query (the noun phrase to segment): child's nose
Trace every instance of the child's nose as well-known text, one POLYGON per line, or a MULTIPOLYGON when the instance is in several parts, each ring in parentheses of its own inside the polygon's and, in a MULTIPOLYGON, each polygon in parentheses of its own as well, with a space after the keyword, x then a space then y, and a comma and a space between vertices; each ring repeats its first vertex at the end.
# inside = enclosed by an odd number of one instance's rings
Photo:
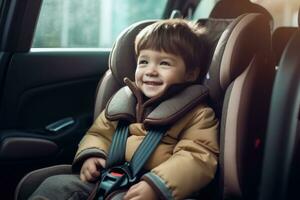
POLYGON ((149 66, 145 74, 148 76, 157 76, 158 74, 157 67, 154 65, 150 65, 152 66, 149 66))

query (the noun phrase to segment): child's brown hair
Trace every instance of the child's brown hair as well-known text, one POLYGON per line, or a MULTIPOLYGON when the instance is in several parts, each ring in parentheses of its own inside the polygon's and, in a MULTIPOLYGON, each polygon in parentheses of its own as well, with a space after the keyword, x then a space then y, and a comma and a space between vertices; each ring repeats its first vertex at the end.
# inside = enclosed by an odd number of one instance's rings
POLYGON ((183 19, 169 19, 156 22, 146 27, 136 36, 135 43, 135 52, 137 57, 142 49, 150 49, 164 52, 173 54, 182 58, 186 65, 187 71, 193 71, 195 68, 200 67, 200 74, 201 80, 205 75, 207 70, 206 66, 205 57, 205 45, 203 37, 205 30, 196 24, 183 19))

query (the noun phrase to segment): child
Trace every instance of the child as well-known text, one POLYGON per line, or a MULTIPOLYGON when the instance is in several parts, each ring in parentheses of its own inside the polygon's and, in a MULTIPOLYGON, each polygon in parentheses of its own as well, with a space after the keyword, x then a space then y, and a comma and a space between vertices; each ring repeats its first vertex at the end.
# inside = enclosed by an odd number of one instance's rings
POLYGON ((204 78, 207 70, 204 66, 204 45, 199 36, 199 28, 181 19, 171 19, 157 22, 146 27, 137 36, 135 42, 135 49, 137 60, 137 66, 135 74, 135 82, 125 79, 126 87, 122 89, 132 96, 135 101, 130 100, 127 95, 117 99, 113 97, 81 141, 73 165, 73 170, 80 172, 80 176, 72 175, 61 175, 50 177, 44 181, 30 198, 34 199, 86 199, 94 188, 95 182, 100 177, 100 169, 104 168, 109 148, 120 117, 123 119, 127 117, 131 122, 129 126, 129 136, 127 140, 125 157, 126 161, 130 161, 133 154, 146 135, 147 131, 146 123, 151 113, 156 112, 155 108, 166 109, 177 109, 171 117, 161 118, 162 124, 169 120, 171 124, 158 146, 151 155, 144 167, 147 172, 140 179, 138 183, 131 186, 122 198, 126 200, 133 199, 183 199, 207 185, 214 177, 217 165, 218 145, 217 139, 218 129, 218 122, 212 109, 203 101, 190 100, 190 94, 201 96, 200 91, 193 88, 197 81, 204 78), (133 105, 136 110, 132 113, 127 113, 123 110, 118 110, 114 115, 110 110, 111 101, 127 102, 128 106, 133 105))

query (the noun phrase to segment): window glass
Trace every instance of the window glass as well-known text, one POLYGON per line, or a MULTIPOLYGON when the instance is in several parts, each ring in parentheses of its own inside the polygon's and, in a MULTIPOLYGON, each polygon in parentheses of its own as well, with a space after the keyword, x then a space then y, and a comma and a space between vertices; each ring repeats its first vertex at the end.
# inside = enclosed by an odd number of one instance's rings
POLYGON ((218 0, 201 0, 198 6, 195 11, 193 18, 194 19, 196 20, 202 18, 208 18, 208 17, 210 13, 217 1, 218 0))
POLYGON ((153 0, 68 0, 44 0, 41 10, 32 46, 34 48, 110 48, 119 33, 131 24, 138 21, 146 19, 157 19, 162 17, 163 11, 167 0, 159 0, 154 2, 153 0))

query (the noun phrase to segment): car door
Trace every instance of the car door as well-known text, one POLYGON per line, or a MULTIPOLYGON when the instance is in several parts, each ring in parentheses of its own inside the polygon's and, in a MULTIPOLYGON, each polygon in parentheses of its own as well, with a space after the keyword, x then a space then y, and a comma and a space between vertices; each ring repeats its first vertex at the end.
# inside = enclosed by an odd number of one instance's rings
POLYGON ((125 0, 108 1, 94 0, 75 1, 69 0, 5 0, 1 1, 0 42, 0 183, 1 199, 12 199, 14 190, 21 177, 30 171, 47 166, 65 163, 70 164, 76 151, 77 146, 80 140, 93 121, 94 98, 97 85, 102 76, 108 69, 108 64, 110 49, 114 40, 123 29, 132 23, 143 19, 160 18, 163 14, 166 1, 161 1, 155 4, 151 1, 125 0))

